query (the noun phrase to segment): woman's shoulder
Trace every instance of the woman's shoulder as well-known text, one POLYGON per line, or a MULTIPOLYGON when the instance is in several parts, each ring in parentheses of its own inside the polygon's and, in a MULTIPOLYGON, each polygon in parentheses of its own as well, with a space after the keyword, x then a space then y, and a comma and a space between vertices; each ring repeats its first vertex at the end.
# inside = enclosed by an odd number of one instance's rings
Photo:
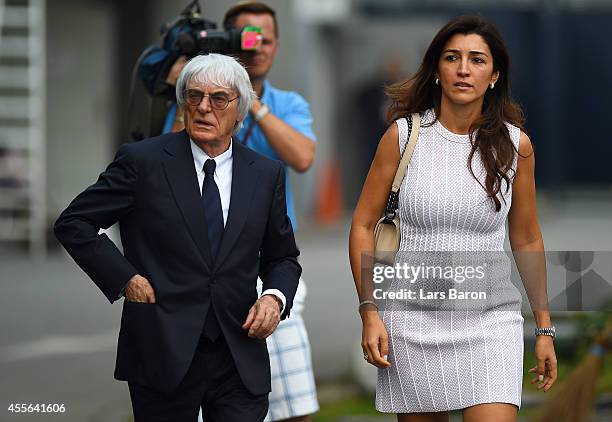
POLYGON ((519 127, 509 122, 504 122, 508 130, 511 139, 514 146, 518 149, 520 145, 521 135, 523 133, 519 127))
MULTIPOLYGON (((426 125, 430 125, 435 122, 436 118, 435 113, 433 109, 427 109, 418 113, 420 118, 420 126, 426 125)), ((394 124, 400 127, 406 123, 408 119, 412 114, 408 112, 405 116, 397 118, 394 122, 394 124)))
POLYGON ((519 141, 518 150, 520 155, 525 157, 530 156, 533 152, 533 148, 531 140, 527 134, 521 130, 519 130, 520 134, 519 137, 519 141))
POLYGON ((515 147, 518 151, 521 156, 529 156, 533 152, 533 148, 531 140, 529 136, 519 127, 508 122, 505 122, 506 126, 507 127, 512 141, 515 147))

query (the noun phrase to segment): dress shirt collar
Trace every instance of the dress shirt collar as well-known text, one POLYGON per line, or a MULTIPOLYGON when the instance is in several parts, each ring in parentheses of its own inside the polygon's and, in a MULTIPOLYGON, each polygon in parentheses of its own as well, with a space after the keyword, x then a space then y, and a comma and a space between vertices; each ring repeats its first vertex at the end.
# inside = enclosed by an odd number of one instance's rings
MULTIPOLYGON (((196 171, 200 172, 203 171, 203 167, 205 162, 210 158, 194 141, 190 139, 190 144, 192 153, 194 160, 196 171)), ((218 156, 211 159, 216 161, 216 169, 225 164, 232 159, 233 152, 233 141, 234 140, 230 139, 230 144, 227 150, 218 156)))

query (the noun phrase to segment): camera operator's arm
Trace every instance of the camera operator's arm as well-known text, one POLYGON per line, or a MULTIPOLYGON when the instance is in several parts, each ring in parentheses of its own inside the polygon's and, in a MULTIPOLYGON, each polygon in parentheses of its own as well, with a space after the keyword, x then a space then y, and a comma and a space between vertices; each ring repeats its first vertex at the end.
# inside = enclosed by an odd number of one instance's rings
MULTIPOLYGON (((304 134, 297 129, 303 126, 308 128, 308 132, 312 132, 310 128, 312 123, 312 118, 308 109, 308 105, 302 98, 301 101, 296 101, 295 108, 289 112, 286 113, 288 122, 283 121, 277 116, 270 112, 266 114, 257 122, 267 139, 269 143, 278 155, 281 160, 300 173, 307 171, 314 162, 316 144, 314 140, 304 134)), ((260 112, 263 105, 259 100, 255 100, 251 108, 252 115, 255 116, 260 112)))

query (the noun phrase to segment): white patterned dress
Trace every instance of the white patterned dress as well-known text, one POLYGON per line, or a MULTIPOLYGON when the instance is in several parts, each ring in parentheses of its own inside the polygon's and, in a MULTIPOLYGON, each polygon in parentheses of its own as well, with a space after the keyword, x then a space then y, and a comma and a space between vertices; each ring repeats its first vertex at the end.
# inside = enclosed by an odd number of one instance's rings
MULTIPOLYGON (((390 301, 382 306, 383 320, 389 334, 389 368, 378 370, 376 407, 380 412, 401 413, 434 412, 466 408, 477 404, 499 402, 513 404, 520 408, 521 398, 523 350, 523 318, 520 312, 520 294, 510 285, 510 263, 503 261, 489 280, 496 292, 504 289, 508 292, 499 303, 486 305, 479 309, 462 309, 447 311, 423 309, 422 302, 390 301)), ((489 251, 503 251, 506 218, 511 204, 511 190, 505 194, 501 210, 496 212, 485 191, 468 169, 468 157, 471 147, 469 136, 451 133, 438 121, 428 126, 435 118, 433 110, 423 113, 419 138, 405 178, 400 190, 399 209, 401 224, 400 252, 412 256, 423 251, 489 251)), ((406 147, 408 125, 405 119, 396 121, 399 131, 400 153, 406 147)), ((484 185, 484 169, 477 153, 471 167, 484 185)), ((514 147, 518 150, 520 131, 517 127, 507 124, 514 147)))

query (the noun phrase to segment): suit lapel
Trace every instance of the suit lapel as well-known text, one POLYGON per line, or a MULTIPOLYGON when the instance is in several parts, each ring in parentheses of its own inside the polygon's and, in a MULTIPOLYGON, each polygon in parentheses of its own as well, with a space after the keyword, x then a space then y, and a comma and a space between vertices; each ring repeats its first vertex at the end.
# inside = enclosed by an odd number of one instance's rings
POLYGON ((182 214, 189 231, 208 267, 212 267, 212 258, 208 242, 208 236, 200 188, 195 170, 193 156, 191 152, 189 137, 184 129, 170 140, 165 148, 167 155, 163 163, 164 170, 176 202, 182 214))
POLYGON ((233 141, 233 164, 232 173, 231 196, 228 216, 219 252, 214 264, 215 270, 218 269, 231 250, 239 235, 246 221, 259 175, 259 171, 254 168, 252 158, 248 156, 248 152, 246 148, 238 142, 233 141))

